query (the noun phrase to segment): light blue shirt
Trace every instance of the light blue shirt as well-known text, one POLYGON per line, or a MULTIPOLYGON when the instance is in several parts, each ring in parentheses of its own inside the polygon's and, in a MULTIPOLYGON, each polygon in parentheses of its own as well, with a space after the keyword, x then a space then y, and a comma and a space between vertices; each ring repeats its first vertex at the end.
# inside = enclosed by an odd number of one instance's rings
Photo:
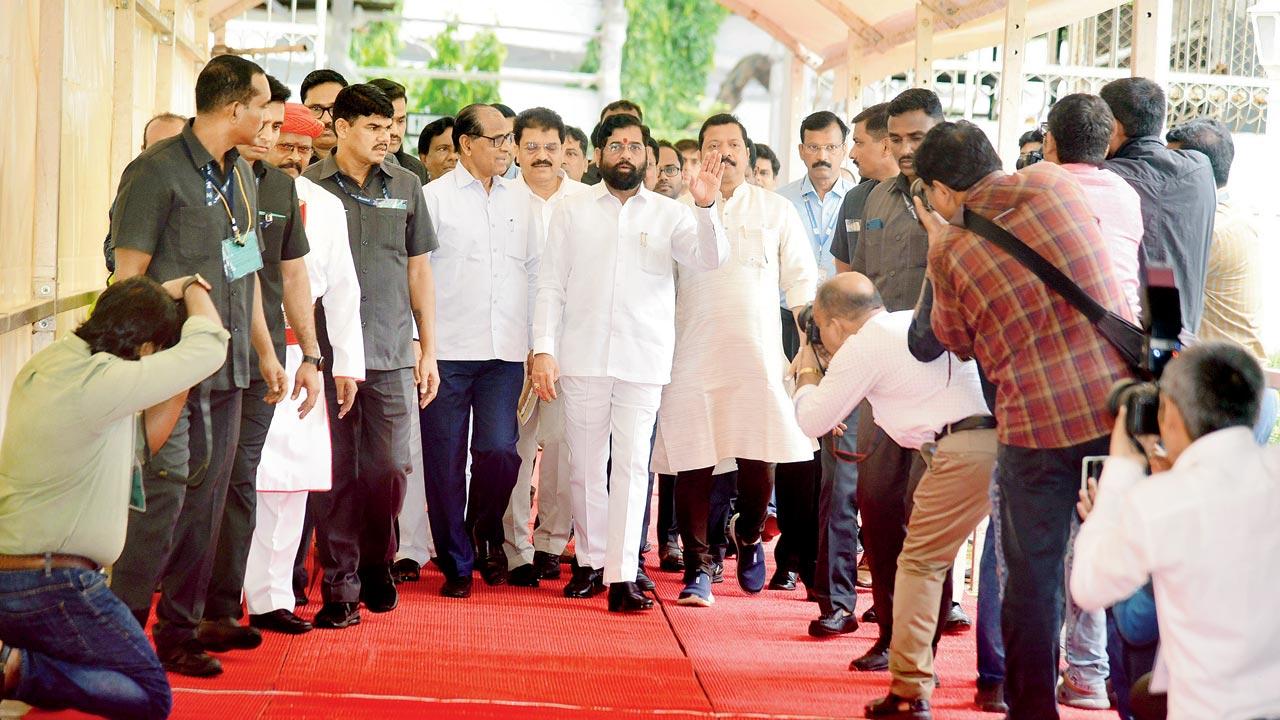
POLYGON ((801 179, 778 188, 777 192, 795 205, 805 227, 819 272, 819 283, 837 274, 830 248, 844 195, 856 185, 840 175, 830 191, 820 200, 808 174, 801 179))

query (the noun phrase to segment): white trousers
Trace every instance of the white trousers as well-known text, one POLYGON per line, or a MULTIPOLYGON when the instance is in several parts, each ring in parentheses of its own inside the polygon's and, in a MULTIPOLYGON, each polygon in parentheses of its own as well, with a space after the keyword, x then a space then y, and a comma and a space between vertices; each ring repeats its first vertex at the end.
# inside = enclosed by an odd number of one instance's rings
POLYGON ((645 506, 648 499, 651 440, 662 391, 662 385, 628 382, 606 377, 562 377, 560 381, 564 403, 565 440, 569 453, 569 467, 577 560, 580 566, 604 570, 604 583, 635 581, 638 568, 638 557, 645 506), (605 479, 610 457, 612 461, 611 474, 605 479))
POLYGON ((258 492, 256 499, 256 523, 247 560, 244 588, 248 613, 255 615, 263 614, 282 609, 292 611, 295 603, 292 582, 295 557, 300 544, 309 491, 289 492, 258 492))
POLYGON ((549 403, 538 401, 529 420, 521 427, 517 449, 522 464, 504 519, 504 549, 510 568, 532 563, 534 550, 560 556, 568 542, 572 525, 572 503, 569 479, 569 455, 564 442, 564 399, 558 399, 549 403), (538 524, 533 531, 530 543, 531 489, 539 445, 542 449, 537 484, 538 524))
POLYGON ((424 566, 436 554, 426 512, 425 477, 422 453, 421 432, 416 393, 411 396, 410 431, 411 471, 407 478, 406 493, 401 511, 398 517, 399 545, 395 559, 411 559, 424 566))

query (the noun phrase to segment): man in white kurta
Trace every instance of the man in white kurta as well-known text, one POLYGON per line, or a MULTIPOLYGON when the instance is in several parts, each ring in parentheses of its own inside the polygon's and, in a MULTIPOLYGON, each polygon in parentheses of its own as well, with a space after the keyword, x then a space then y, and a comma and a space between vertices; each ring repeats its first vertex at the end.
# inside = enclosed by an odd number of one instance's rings
POLYGON ((535 307, 533 387, 544 400, 554 398, 557 377, 564 397, 565 439, 569 450, 577 565, 564 594, 571 597, 593 597, 608 582, 610 611, 644 611, 653 605, 636 587, 640 533, 647 496, 651 437, 662 388, 669 381, 675 341, 675 263, 697 270, 715 270, 727 259, 728 245, 714 203, 722 175, 718 158, 691 183, 695 209, 640 187, 645 171, 647 129, 629 115, 614 115, 603 121, 594 134, 593 144, 601 150, 601 183, 562 201, 551 221, 535 307), (606 464, 612 459, 611 476, 606 480, 606 464))
POLYGON ((811 460, 814 447, 796 423, 791 401, 783 385, 786 364, 776 303, 780 288, 796 313, 814 298, 818 273, 803 225, 794 206, 782 196, 744 182, 750 167, 746 130, 732 115, 720 114, 706 120, 699 135, 703 153, 714 150, 723 156, 720 216, 728 237, 730 257, 722 267, 708 272, 682 268, 677 275, 676 348, 670 384, 663 391, 652 469, 660 473, 676 473, 675 504, 685 555, 685 587, 678 602, 690 605, 710 606, 713 559, 706 539, 714 465, 731 457, 738 462, 738 494, 729 534, 738 544, 737 577, 740 585, 751 594, 762 590, 766 580, 765 557, 760 537, 773 487, 773 463, 811 460))
MULTIPOLYGON (((560 556, 569 541, 572 519, 567 451, 564 447, 563 399, 542 402, 535 399, 531 415, 521 426, 517 448, 521 466, 504 519, 504 549, 510 569, 508 583, 518 586, 536 586, 539 580, 560 578, 560 556), (539 447, 541 451, 537 485, 538 523, 530 535, 532 481, 539 447)), ((528 192, 533 207, 541 219, 544 239, 554 211, 563 199, 586 188, 585 184, 569 179, 563 169, 565 127, 559 115, 545 108, 533 108, 518 114, 514 124, 516 155, 522 173, 511 184, 528 192)))
MULTIPOLYGON (((244 590, 252 627, 295 634, 309 630, 311 625, 292 613, 295 601, 292 584, 295 558, 301 541, 309 492, 331 489, 330 442, 325 395, 321 394, 314 410, 301 420, 298 415, 300 401, 284 400, 276 406, 256 477, 256 523, 248 557, 244 590)), ((332 347, 331 366, 344 404, 348 409, 356 391, 356 382, 364 379, 364 347, 359 315, 359 287, 350 250, 343 206, 334 196, 299 175, 311 158, 311 142, 323 128, 305 107, 290 104, 277 146, 268 154, 268 161, 295 178, 304 224, 311 251, 305 258, 313 300, 322 300, 327 335, 332 347)), ((291 332, 287 333, 286 368, 298 369, 304 356, 291 332)))

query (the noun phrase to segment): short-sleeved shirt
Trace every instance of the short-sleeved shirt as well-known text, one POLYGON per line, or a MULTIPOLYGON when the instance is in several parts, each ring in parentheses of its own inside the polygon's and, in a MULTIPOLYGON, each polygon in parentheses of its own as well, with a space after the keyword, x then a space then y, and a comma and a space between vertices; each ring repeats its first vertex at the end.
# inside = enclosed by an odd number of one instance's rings
MULTIPOLYGON (((260 161, 253 165, 258 188, 258 232, 261 239, 264 266, 259 274, 263 298, 263 308, 266 321, 278 359, 283 365, 285 357, 285 320, 282 307, 283 293, 282 262, 303 257, 310 251, 300 212, 297 193, 293 178, 271 165, 260 161)), ((258 377, 258 370, 255 363, 254 376, 258 377)))
POLYGON ((865 275, 874 283, 884 302, 885 308, 891 312, 913 308, 919 298, 926 272, 928 257, 928 235, 917 219, 911 201, 909 180, 902 174, 895 178, 879 183, 870 192, 865 205, 859 237, 850 262, 852 269, 865 275))
POLYGON ((139 251, 152 256, 146 274, 160 282, 200 272, 212 287, 210 295, 231 338, 226 363, 211 378, 213 391, 248 387, 251 376, 251 323, 255 281, 252 273, 233 282, 228 281, 222 258, 223 241, 256 228, 257 204, 253 169, 233 148, 224 155, 225 173, 193 132, 194 120, 189 120, 179 135, 160 141, 129 163, 123 172, 111 216, 111 236, 115 247, 139 251), (235 219, 234 229, 228 213, 228 206, 235 219))
POLYGON ((362 186, 340 172, 335 157, 335 153, 307 169, 304 176, 339 199, 346 213, 348 237, 361 289, 360 311, 366 354, 366 368, 370 370, 393 370, 414 367, 413 328, 408 281, 408 259, 436 250, 438 244, 417 176, 402 167, 386 162, 372 168, 362 186))
POLYGON ((405 151, 403 147, 400 151, 392 155, 401 167, 412 172, 417 175, 422 185, 424 185, 430 181, 429 174, 425 166, 416 156, 405 151))
POLYGON ((830 248, 831 255, 836 259, 846 264, 850 264, 861 233, 863 215, 867 198, 878 183, 876 179, 864 178, 855 188, 847 193, 841 205, 833 239, 830 248))

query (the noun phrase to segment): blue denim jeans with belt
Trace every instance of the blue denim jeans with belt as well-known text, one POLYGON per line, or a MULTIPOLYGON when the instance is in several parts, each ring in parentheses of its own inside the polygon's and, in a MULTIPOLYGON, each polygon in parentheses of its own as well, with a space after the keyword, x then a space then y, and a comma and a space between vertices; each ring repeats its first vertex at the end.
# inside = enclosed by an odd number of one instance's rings
POLYGON ((79 568, 50 568, 31 570, 0 571, 0 642, 21 652, 20 677, 11 697, 35 707, 52 710, 71 709, 112 718, 148 720, 168 717, 171 707, 171 693, 167 677, 145 634, 126 606, 108 589, 102 572, 79 568))

